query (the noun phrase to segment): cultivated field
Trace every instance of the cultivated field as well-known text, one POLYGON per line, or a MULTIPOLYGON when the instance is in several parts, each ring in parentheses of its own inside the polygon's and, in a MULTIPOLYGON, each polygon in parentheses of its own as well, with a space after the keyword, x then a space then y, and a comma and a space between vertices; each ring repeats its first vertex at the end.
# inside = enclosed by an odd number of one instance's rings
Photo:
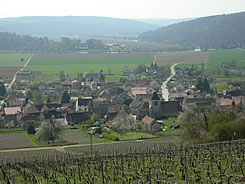
POLYGON ((10 83, 12 80, 14 75, 17 71, 21 69, 21 66, 0 66, 0 79, 2 79, 6 82, 4 83, 10 83))
MULTIPOLYGON (((59 151, 55 149, 43 148, 39 148, 41 149, 18 150, 14 150, 0 151, 0 162, 3 163, 13 163, 22 162, 41 161, 46 161, 50 160, 51 161, 58 160, 62 158, 64 159, 65 158, 69 157, 70 153, 66 153, 59 151)), ((1 179, 1 174, 0 177, 1 179)))
POLYGON ((210 53, 208 52, 198 52, 191 51, 187 52, 165 52, 156 54, 156 62, 160 64, 172 64, 176 63, 183 64, 201 64, 203 60, 204 64, 205 63, 208 61, 210 53))
POLYGON ((35 146, 35 144, 31 141, 27 135, 23 134, 0 134, 0 149, 12 148, 16 148, 31 147, 35 146))

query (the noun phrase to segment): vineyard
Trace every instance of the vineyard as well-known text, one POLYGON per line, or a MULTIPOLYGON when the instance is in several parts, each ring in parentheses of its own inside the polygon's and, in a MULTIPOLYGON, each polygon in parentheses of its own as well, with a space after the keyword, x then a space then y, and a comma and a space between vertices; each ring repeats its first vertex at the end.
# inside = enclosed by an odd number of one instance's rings
POLYGON ((120 148, 117 143, 117 148, 112 147, 109 151, 103 150, 99 151, 101 147, 97 147, 92 157, 88 153, 80 154, 50 150, 13 151, 10 156, 10 152, 4 152, 0 153, 1 164, 0 169, 0 183, 60 183, 73 184, 88 183, 93 184, 104 183, 102 184, 111 183, 173 183, 245 183, 245 168, 244 164, 245 160, 245 140, 238 140, 240 141, 225 142, 203 145, 183 146, 160 144, 153 144, 142 142, 135 142, 131 144, 125 145, 120 148))
POLYGON ((4 134, 0 135, 0 149, 13 148, 17 148, 32 147, 36 145, 29 139, 29 137, 25 134, 19 133, 21 134, 4 134))

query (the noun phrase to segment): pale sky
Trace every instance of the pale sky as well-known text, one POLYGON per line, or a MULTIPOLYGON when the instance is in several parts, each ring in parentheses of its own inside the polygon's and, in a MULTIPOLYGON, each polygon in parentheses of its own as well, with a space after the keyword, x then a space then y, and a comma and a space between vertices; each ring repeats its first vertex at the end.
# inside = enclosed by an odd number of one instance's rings
POLYGON ((63 0, 0 0, 0 18, 7 17, 32 16, 65 16, 69 15, 76 16, 101 16, 105 17, 128 18, 187 18, 200 17, 221 14, 239 12, 245 11, 245 0, 71 0, 67 1, 63 0))

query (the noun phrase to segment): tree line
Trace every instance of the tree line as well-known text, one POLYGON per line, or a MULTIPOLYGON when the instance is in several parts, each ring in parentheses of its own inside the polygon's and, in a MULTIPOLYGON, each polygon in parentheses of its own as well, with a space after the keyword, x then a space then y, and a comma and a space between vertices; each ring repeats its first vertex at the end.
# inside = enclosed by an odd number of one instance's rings
POLYGON ((53 39, 48 39, 48 37, 33 37, 29 35, 20 35, 13 33, 4 32, 0 32, 0 50, 11 50, 18 51, 47 52, 55 52, 74 51, 78 51, 85 48, 86 49, 99 50, 97 49, 103 50, 104 46, 100 40, 93 39, 89 39, 84 43, 77 39, 72 39, 65 37, 61 37, 59 41, 51 40, 53 39))

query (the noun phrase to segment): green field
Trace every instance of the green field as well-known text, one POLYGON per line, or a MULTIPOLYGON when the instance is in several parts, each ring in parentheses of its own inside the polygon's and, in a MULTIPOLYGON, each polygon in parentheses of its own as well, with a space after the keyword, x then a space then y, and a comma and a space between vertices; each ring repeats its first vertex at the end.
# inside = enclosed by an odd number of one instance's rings
POLYGON ((0 66, 21 66, 25 64, 27 60, 31 57, 31 54, 25 53, 0 53, 0 66), (21 58, 25 59, 23 60, 25 61, 21 61, 21 58))
POLYGON ((75 53, 73 54, 45 54, 35 55, 29 64, 29 65, 24 69, 39 72, 43 75, 35 76, 34 81, 38 82, 39 81, 48 81, 51 79, 57 79, 60 71, 63 71, 71 77, 69 78, 76 78, 77 73, 93 72, 97 72, 103 69, 104 73, 108 74, 108 70, 111 69, 111 75, 107 77, 107 81, 119 81, 122 71, 126 67, 131 68, 135 68, 139 64, 151 65, 154 57, 149 54, 79 54, 75 53))
POLYGON ((244 65, 245 63, 245 52, 244 50, 236 49, 232 49, 228 50, 218 50, 212 51, 208 60, 208 63, 217 64, 222 64, 224 62, 230 62, 234 60, 237 64, 242 65, 240 64, 244 65))

